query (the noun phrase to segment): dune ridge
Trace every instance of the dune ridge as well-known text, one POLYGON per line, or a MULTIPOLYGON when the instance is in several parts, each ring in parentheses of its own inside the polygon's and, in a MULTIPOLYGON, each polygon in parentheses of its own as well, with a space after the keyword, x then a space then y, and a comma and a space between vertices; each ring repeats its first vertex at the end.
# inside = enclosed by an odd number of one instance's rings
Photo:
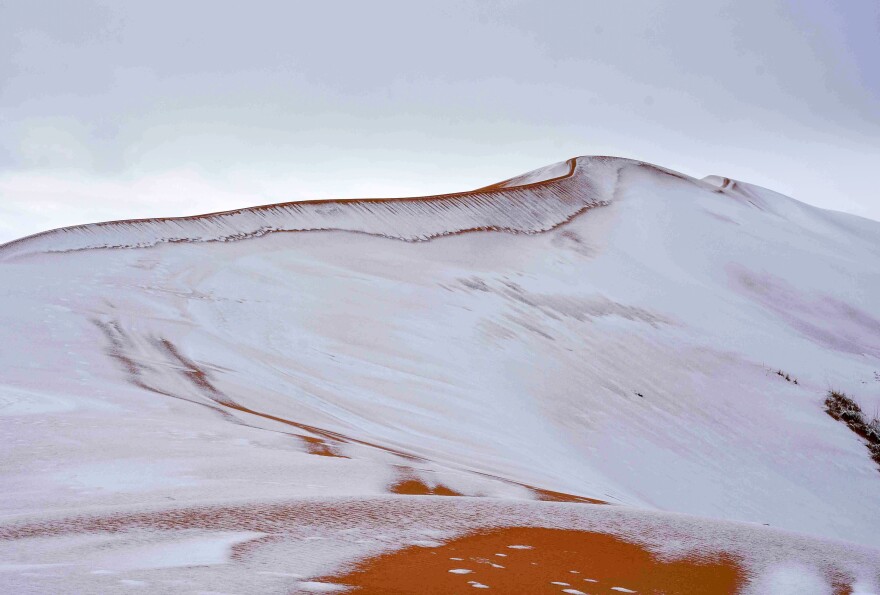
POLYGON ((607 205, 612 199, 619 171, 625 167, 654 166, 627 159, 612 157, 577 157, 541 170, 476 190, 449 194, 406 198, 340 199, 280 203, 185 217, 123 220, 95 223, 55 229, 22 238, 0 245, 0 261, 37 253, 65 252, 101 248, 142 248, 162 243, 236 241, 278 232, 340 230, 411 241, 424 241, 436 237, 474 231, 503 231, 513 233, 538 233, 555 228, 588 209, 607 205), (569 168, 563 175, 555 175, 563 163, 569 168))

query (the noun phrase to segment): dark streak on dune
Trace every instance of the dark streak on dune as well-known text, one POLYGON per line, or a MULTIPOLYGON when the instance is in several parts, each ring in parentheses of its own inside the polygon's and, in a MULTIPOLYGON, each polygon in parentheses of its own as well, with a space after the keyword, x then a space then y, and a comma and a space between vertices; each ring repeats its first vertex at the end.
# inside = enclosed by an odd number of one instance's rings
POLYGON ((526 486, 534 492, 537 500, 543 501, 554 502, 584 503, 606 505, 610 503, 601 500, 554 491, 526 486))
POLYGON ((186 357, 167 339, 162 339, 157 341, 165 351, 181 364, 181 372, 197 387, 203 390, 207 397, 218 404, 233 410, 295 427, 319 437, 297 436, 307 442, 308 453, 325 456, 348 458, 338 452, 337 448, 342 444, 353 443, 382 450, 408 460, 425 461, 419 457, 385 446, 357 439, 332 431, 255 410, 240 404, 217 389, 209 380, 208 373, 192 360, 186 357))
POLYGON ((159 349, 165 352, 180 363, 182 367, 180 369, 181 373, 197 387, 207 394, 211 400, 219 404, 227 407, 238 408, 238 405, 231 399, 227 397, 222 393, 209 381, 207 373, 203 370, 193 361, 183 356, 179 350, 168 340, 163 338, 154 340, 159 349))
POLYGON ((216 388, 209 378, 208 373, 195 362, 185 356, 167 339, 160 339, 155 342, 169 355, 175 359, 181 366, 180 371, 188 379, 210 399, 218 404, 233 410, 291 426, 314 435, 306 436, 295 434, 305 445, 308 453, 321 456, 349 458, 339 453, 338 449, 339 445, 352 441, 340 434, 251 409, 240 404, 216 388))
POLYGON ((241 404, 217 388, 204 368, 186 356, 167 338, 153 338, 149 342, 170 360, 166 368, 157 370, 139 362, 126 353, 131 344, 131 340, 115 321, 92 320, 111 344, 106 353, 120 364, 127 373, 132 384, 154 393, 207 407, 221 414, 228 420, 239 424, 266 430, 267 428, 250 424, 230 414, 227 409, 273 421, 299 429, 311 435, 288 434, 302 441, 308 453, 321 456, 349 458, 339 451, 342 444, 352 443, 382 450, 411 461, 425 461, 420 457, 389 447, 357 439, 329 430, 252 409, 241 404), (169 368, 183 375, 207 400, 202 401, 175 394, 157 387, 145 377, 148 371, 162 378, 169 368))
MULTIPOLYGON (((116 321, 105 322, 96 319, 92 322, 100 329, 110 343, 107 354, 117 361, 126 372, 131 383, 138 387, 160 395, 182 400, 211 409, 234 423, 269 431, 277 431, 249 423, 240 418, 230 414, 229 410, 291 426, 305 433, 284 433, 301 441, 309 454, 328 457, 349 458, 341 452, 342 445, 351 443, 382 450, 411 462, 427 462, 424 458, 390 447, 355 438, 307 424, 252 409, 241 404, 221 391, 211 379, 208 370, 187 356, 167 338, 152 338, 148 342, 169 360, 166 367, 157 369, 139 362, 127 353, 133 343, 116 321), (145 377, 148 373, 162 377, 169 369, 179 373, 204 396, 206 400, 196 400, 158 388, 145 377)), ((410 473, 403 475, 388 488, 390 493, 414 495, 464 495, 441 485, 430 487, 410 473)), ((558 502, 576 502, 596 504, 608 504, 600 500, 537 488, 518 482, 475 471, 470 472, 521 487, 533 492, 536 500, 558 502)))
POLYGON ((555 491, 537 488, 531 485, 507 479, 483 472, 473 471, 476 474, 513 485, 517 485, 530 491, 533 493, 535 500, 551 502, 583 503, 603 505, 611 505, 606 501, 555 491))
POLYGON ((574 174, 577 158, 573 158, 568 160, 569 169, 565 174, 540 181, 526 184, 521 184, 511 185, 510 182, 518 178, 518 176, 479 188, 471 192, 494 192, 510 188, 527 188, 533 186, 550 183, 570 177, 574 174))
POLYGON ((150 367, 127 355, 126 349, 131 343, 130 339, 122 329, 119 324, 114 321, 107 322, 92 318, 92 322, 102 333, 111 345, 106 350, 107 355, 118 362, 127 374, 129 382, 138 387, 153 393, 168 397, 182 400, 199 405, 208 407, 229 421, 238 421, 222 409, 211 404, 190 399, 161 389, 145 381, 143 377, 150 367))
POLYGON ((309 454, 333 457, 348 458, 338 452, 338 445, 348 441, 344 437, 324 431, 320 429, 249 409, 240 405, 216 388, 209 379, 208 373, 193 361, 185 357, 168 339, 152 339, 151 343, 162 353, 168 356, 173 360, 168 367, 179 372, 207 397, 207 401, 193 399, 158 388, 146 378, 148 372, 161 376, 166 371, 154 369, 126 354, 131 344, 131 340, 115 321, 106 322, 96 319, 92 321, 102 332, 110 343, 106 353, 119 363, 128 376, 129 382, 138 387, 156 394, 185 401, 197 405, 206 407, 222 416, 228 421, 251 427, 267 430, 266 428, 247 423, 226 411, 224 407, 296 427, 309 433, 328 438, 324 439, 296 433, 284 433, 301 441, 309 454))
MULTIPOLYGON (((421 479, 413 468, 406 467, 399 467, 398 476, 388 488, 389 493, 410 495, 467 496, 480 498, 481 494, 459 492, 437 482, 427 482, 421 479)), ((537 488, 518 482, 477 472, 476 474, 509 484, 519 486, 531 491, 535 500, 550 502, 581 503, 590 504, 609 504, 604 501, 555 491, 537 488)))

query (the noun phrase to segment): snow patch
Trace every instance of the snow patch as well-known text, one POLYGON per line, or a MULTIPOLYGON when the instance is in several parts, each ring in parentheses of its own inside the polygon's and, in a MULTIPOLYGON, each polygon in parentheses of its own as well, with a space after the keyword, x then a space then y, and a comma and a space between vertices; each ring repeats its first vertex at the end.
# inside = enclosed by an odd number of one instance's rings
POLYGON ((298 588, 304 591, 315 593, 329 593, 342 592, 348 590, 349 588, 343 585, 312 581, 305 581, 297 583, 298 588))

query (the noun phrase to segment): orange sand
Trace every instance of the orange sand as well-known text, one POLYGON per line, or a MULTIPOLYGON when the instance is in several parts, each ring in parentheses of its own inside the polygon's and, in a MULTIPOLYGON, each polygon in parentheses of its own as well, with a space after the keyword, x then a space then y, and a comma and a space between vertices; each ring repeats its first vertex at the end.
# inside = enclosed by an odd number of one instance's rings
POLYGON ((352 592, 362 594, 443 594, 481 592, 483 584, 495 593, 627 593, 613 587, 641 593, 708 594, 736 593, 744 584, 745 572, 732 557, 721 554, 669 561, 661 560, 643 547, 606 534, 570 530, 535 528, 508 528, 461 537, 436 548, 412 547, 366 560, 346 574, 321 580, 355 587, 352 592))

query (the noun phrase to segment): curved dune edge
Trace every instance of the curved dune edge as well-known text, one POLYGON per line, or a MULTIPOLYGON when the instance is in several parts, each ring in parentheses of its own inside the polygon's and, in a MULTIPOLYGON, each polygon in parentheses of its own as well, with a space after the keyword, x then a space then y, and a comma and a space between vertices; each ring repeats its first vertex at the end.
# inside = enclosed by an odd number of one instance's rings
POLYGON ((280 203, 186 217, 121 220, 66 227, 39 233, 0 245, 0 261, 33 254, 77 251, 102 248, 143 248, 165 243, 194 243, 239 241, 278 232, 309 231, 349 231, 407 241, 425 241, 437 237, 477 231, 499 231, 530 234, 549 231, 592 208, 609 204, 612 200, 620 169, 630 166, 644 167, 695 183, 700 182, 676 172, 641 162, 615 157, 577 157, 568 160, 569 170, 563 175, 526 184, 507 186, 507 181, 471 191, 419 197, 366 199, 335 199, 280 203))

